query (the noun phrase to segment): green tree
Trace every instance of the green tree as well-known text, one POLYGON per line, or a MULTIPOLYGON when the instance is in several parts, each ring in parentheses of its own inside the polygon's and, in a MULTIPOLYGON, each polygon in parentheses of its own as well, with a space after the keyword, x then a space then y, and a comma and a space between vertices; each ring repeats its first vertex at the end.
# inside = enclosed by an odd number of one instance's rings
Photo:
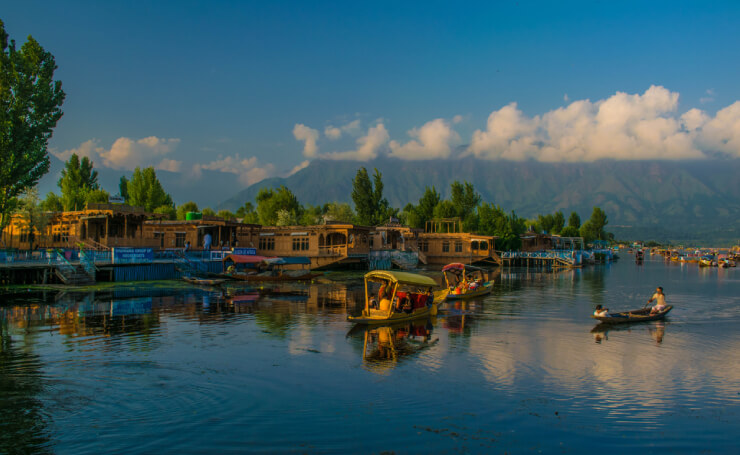
POLYGON ((346 203, 330 202, 332 203, 327 204, 326 209, 324 215, 325 219, 329 221, 340 221, 349 223, 353 223, 355 219, 355 214, 350 205, 346 203))
POLYGON ((172 205, 161 205, 163 206, 156 207, 153 211, 153 213, 158 214, 162 214, 166 216, 166 219, 175 220, 177 216, 176 208, 172 205))
POLYGON ((313 206, 309 204, 303 208, 301 217, 299 221, 299 225, 314 225, 321 224, 326 208, 326 203, 324 206, 320 205, 313 206))
POLYGON ((434 186, 430 187, 426 187, 424 193, 416 206, 409 204, 404 209, 407 215, 406 224, 411 227, 416 228, 425 228, 427 221, 434 219, 434 209, 440 201, 441 197, 434 186))
POLYGON ((29 247, 32 250, 36 241, 42 241, 46 231, 50 218, 50 214, 41 208, 37 188, 29 188, 24 192, 19 201, 17 213, 21 215, 23 229, 28 233, 29 247), (37 232, 42 237, 37 239, 37 232))
POLYGON ((373 226, 382 224, 388 221, 390 217, 398 215, 398 210, 391 208, 386 198, 383 197, 383 189, 382 174, 375 168, 372 183, 366 169, 363 167, 358 170, 353 182, 352 198, 355 205, 356 216, 356 220, 358 224, 369 226, 373 226))
POLYGON ((561 232, 564 227, 565 222, 564 215, 561 210, 553 214, 553 220, 552 233, 557 235, 561 233, 561 232))
POLYGON ((576 228, 572 226, 566 226, 561 230, 560 235, 563 237, 580 237, 580 232, 579 228, 576 228))
POLYGON ((250 202, 246 202, 243 206, 239 208, 236 212, 237 217, 241 218, 243 223, 252 224, 259 224, 259 216, 256 211, 253 204, 250 202))
POLYGON ((128 190, 128 184, 129 180, 125 176, 121 176, 119 183, 119 195, 124 198, 124 200, 127 204, 129 199, 128 190))
POLYGON ((436 219, 451 218, 456 217, 458 212, 452 202, 448 200, 441 200, 435 207, 433 211, 433 218, 436 219))
POLYGON ((212 209, 209 207, 207 207, 202 210, 202 215, 205 216, 216 216, 216 212, 212 209))
POLYGON ((498 236, 499 238, 496 242, 496 247, 500 250, 518 250, 521 246, 521 240, 520 235, 524 233, 526 229, 526 220, 518 217, 513 210, 510 214, 506 214, 502 208, 492 203, 483 203, 478 207, 479 223, 478 233, 498 236))
POLYGON ((58 185, 61 191, 61 197, 64 210, 83 210, 88 199, 88 195, 93 191, 100 189, 97 179, 98 173, 93 168, 93 164, 87 157, 79 158, 77 154, 72 154, 62 170, 58 185))
POLYGON ((475 212, 477 206, 481 203, 482 197, 476 192, 473 184, 466 181, 462 183, 455 181, 451 185, 451 201, 455 207, 457 216, 463 220, 464 220, 470 215, 475 212))
POLYGON ((261 188, 256 197, 257 205, 256 211, 259 217, 260 224, 268 226, 276 225, 278 220, 278 212, 283 209, 290 214, 291 219, 300 220, 303 209, 296 196, 286 187, 282 185, 277 189, 261 188))
POLYGON ((581 225, 581 220, 579 215, 575 211, 570 214, 568 223, 568 227, 572 227, 576 229, 580 229, 581 225))
POLYGON ((102 189, 97 189, 87 192, 85 202, 90 203, 108 203, 109 199, 109 193, 102 189))
POLYGON ((129 205, 142 207, 147 211, 152 213, 155 209, 163 206, 174 207, 171 196, 165 192, 161 184, 157 178, 156 173, 153 167, 149 167, 142 170, 137 167, 127 185, 127 190, 129 197, 129 205))
POLYGON ((226 220, 232 220, 237 218, 237 216, 232 212, 228 210, 224 209, 222 209, 217 212, 216 216, 220 217, 226 220))
POLYGON ((595 240, 606 240, 610 238, 609 234, 605 232, 604 228, 608 223, 608 218, 605 212, 600 207, 594 207, 591 217, 581 226, 580 233, 586 242, 591 242, 595 240))
POLYGON ((9 216, 17 202, 17 198, 27 189, 36 185, 40 178, 48 172, 50 162, 47 149, 48 142, 52 135, 52 131, 63 114, 61 109, 65 96, 61 82, 53 80, 54 72, 57 68, 53 55, 45 50, 31 35, 18 51, 14 40, 9 41, 9 37, 4 28, 4 23, 0 20, 0 102, 0 233, 10 221, 9 216))
POLYGON ((198 206, 194 201, 189 201, 177 207, 176 214, 176 220, 185 220, 188 212, 198 212, 199 210, 198 206))
POLYGON ((41 203, 41 209, 48 212, 59 212, 64 210, 62 202, 60 197, 53 192, 49 192, 46 197, 41 203))

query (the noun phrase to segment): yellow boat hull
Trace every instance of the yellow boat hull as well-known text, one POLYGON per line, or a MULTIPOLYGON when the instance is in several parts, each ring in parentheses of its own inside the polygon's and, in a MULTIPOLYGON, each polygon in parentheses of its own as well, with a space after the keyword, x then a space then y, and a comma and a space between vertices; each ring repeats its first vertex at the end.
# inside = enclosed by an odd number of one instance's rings
POLYGON ((364 314, 360 316, 348 316, 347 321, 355 323, 369 325, 386 324, 400 322, 404 322, 425 317, 436 316, 438 311, 439 304, 443 302, 447 296, 448 291, 439 291, 434 293, 434 299, 432 304, 428 307, 418 309, 410 313, 400 312, 391 312, 390 317, 386 311, 374 310, 370 310, 368 314, 364 314))
POLYGON ((449 293, 446 300, 459 300, 473 298, 481 296, 486 295, 492 292, 493 287, 494 283, 490 281, 480 286, 480 288, 474 291, 470 291, 465 293, 457 294, 449 293))

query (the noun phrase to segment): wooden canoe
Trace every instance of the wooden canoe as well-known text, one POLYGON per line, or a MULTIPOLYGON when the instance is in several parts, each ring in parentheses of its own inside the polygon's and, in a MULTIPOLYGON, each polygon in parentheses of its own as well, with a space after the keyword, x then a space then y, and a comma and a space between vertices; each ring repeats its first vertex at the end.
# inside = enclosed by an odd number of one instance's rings
POLYGON ((451 291, 447 296, 447 300, 459 300, 473 298, 489 294, 492 290, 494 285, 494 281, 488 281, 480 286, 475 290, 466 292, 459 294, 453 294, 451 291))
POLYGON ((298 281, 309 280, 322 275, 322 273, 307 272, 307 273, 300 275, 292 275, 285 273, 282 275, 244 274, 246 273, 221 274, 223 277, 234 280, 262 282, 298 281))
POLYGON ((596 319, 606 324, 628 323, 649 321, 662 319, 670 312, 673 307, 672 305, 668 305, 663 311, 657 313, 651 314, 651 308, 645 308, 629 311, 609 314, 607 317, 592 315, 592 318, 596 319))

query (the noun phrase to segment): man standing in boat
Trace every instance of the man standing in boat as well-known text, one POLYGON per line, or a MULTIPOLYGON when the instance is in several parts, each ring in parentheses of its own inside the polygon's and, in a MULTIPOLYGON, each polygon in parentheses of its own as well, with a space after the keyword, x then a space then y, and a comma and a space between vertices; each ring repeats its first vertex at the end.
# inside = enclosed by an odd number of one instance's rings
POLYGON ((662 287, 657 287, 656 291, 653 295, 648 301, 648 304, 656 300, 656 303, 651 310, 651 314, 656 313, 663 311, 666 307, 665 295, 664 295, 662 287))

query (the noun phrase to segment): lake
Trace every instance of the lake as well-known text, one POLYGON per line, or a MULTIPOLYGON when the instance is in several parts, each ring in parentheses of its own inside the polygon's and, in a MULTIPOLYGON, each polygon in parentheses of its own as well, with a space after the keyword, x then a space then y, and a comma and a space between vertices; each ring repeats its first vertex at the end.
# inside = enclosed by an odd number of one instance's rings
POLYGON ((495 272, 495 291, 485 298, 443 306, 438 317, 412 324, 354 331, 345 318, 362 304, 363 285, 360 275, 341 275, 337 282, 270 286, 229 286, 224 289, 142 284, 92 292, 30 292, 0 297, 0 453, 204 453, 208 452, 293 453, 591 453, 740 453, 740 273, 734 270, 665 263, 661 256, 648 256, 640 267, 625 253, 620 263, 554 272, 517 268, 495 272), (613 311, 641 308, 657 286, 664 286, 668 303, 676 306, 666 320, 599 330, 590 315, 597 303, 613 311))

